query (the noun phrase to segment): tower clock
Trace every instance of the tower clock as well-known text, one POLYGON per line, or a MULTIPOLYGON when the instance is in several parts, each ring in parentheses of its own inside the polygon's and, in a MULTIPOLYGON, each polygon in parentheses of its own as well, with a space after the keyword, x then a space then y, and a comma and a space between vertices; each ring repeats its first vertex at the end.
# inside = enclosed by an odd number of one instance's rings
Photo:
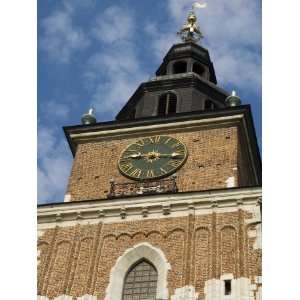
POLYGON ((174 137, 157 135, 140 139, 126 147, 119 158, 118 165, 121 174, 134 180, 150 180, 169 176, 182 166, 185 162, 188 154, 186 146, 180 141, 174 137))

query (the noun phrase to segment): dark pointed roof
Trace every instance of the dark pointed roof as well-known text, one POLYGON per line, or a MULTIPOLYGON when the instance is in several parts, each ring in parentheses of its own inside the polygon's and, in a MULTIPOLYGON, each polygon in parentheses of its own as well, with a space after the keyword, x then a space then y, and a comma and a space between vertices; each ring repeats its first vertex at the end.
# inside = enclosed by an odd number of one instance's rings
POLYGON ((209 53, 207 49, 193 42, 188 42, 186 43, 174 44, 167 53, 164 58, 162 63, 156 72, 156 75, 159 76, 164 73, 169 62, 176 60, 188 58, 193 58, 198 61, 209 67, 210 81, 217 85, 217 81, 214 68, 209 53))

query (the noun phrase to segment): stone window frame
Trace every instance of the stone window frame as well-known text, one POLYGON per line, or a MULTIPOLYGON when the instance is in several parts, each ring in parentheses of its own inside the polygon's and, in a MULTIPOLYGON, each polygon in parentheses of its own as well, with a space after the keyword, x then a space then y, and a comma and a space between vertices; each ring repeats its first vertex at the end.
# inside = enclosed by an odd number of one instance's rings
POLYGON ((157 96, 156 115, 162 117, 163 117, 177 113, 179 105, 179 97, 178 93, 174 90, 167 90, 157 96), (172 94, 176 97, 175 108, 175 112, 171 113, 169 112, 170 100, 170 95, 172 94), (164 96, 166 96, 166 105, 164 108, 164 114, 160 114, 159 111, 160 104, 164 96))
POLYGON ((162 250, 153 246, 146 242, 135 245, 131 248, 127 249, 117 260, 114 266, 111 270, 109 284, 106 290, 105 300, 121 300, 122 298, 123 286, 125 277, 132 266, 140 260, 145 259, 152 263, 156 269, 158 273, 158 277, 156 298, 162 300, 168 300, 169 294, 167 286, 168 282, 167 281, 168 272, 171 268, 162 250))

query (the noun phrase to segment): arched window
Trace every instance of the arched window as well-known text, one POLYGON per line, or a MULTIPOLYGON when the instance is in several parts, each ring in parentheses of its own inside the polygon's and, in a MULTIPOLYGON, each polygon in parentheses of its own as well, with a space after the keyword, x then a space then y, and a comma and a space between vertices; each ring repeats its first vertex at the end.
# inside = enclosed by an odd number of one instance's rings
POLYGON ((173 74, 185 73, 187 70, 187 63, 184 61, 177 61, 179 62, 175 62, 173 66, 173 74))
POLYGON ((158 116, 162 116, 176 113, 177 103, 177 98, 176 94, 172 93, 171 91, 160 96, 158 106, 158 110, 157 112, 158 116))
POLYGON ((109 284, 105 292, 105 300, 109 300, 122 299, 123 295, 124 287, 124 283, 128 281, 125 279, 129 276, 129 272, 140 263, 145 260, 147 263, 151 262, 150 264, 157 272, 157 284, 156 299, 166 300, 169 299, 168 284, 168 273, 171 267, 161 249, 152 246, 151 244, 145 242, 133 246, 133 247, 128 249, 117 259, 116 263, 111 270, 109 284))
POLYGON ((216 105, 211 100, 207 99, 205 102, 205 108, 204 106, 205 110, 212 110, 216 108, 216 105))
POLYGON ((203 75, 205 71, 204 67, 200 64, 195 62, 193 65, 192 71, 197 74, 201 76, 203 76, 203 75))
POLYGON ((158 274, 156 269, 151 263, 144 259, 143 259, 132 266, 125 278, 124 282, 122 300, 141 300, 139 299, 156 300, 157 286, 158 274))

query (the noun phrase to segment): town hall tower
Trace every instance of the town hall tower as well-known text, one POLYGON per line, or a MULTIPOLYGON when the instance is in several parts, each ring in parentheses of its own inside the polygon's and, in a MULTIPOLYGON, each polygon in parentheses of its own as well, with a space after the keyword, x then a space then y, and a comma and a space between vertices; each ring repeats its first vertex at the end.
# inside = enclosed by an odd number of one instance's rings
POLYGON ((97 123, 92 111, 83 116, 81 125, 63 127, 74 159, 64 202, 38 206, 38 300, 261 300, 261 164, 250 106, 242 104, 235 92, 229 93, 217 85, 217 76, 208 51, 197 42, 203 36, 197 25, 196 14, 192 11, 179 34, 182 38, 182 42, 171 47, 158 68, 154 77, 140 85, 117 115, 114 121, 97 123))

